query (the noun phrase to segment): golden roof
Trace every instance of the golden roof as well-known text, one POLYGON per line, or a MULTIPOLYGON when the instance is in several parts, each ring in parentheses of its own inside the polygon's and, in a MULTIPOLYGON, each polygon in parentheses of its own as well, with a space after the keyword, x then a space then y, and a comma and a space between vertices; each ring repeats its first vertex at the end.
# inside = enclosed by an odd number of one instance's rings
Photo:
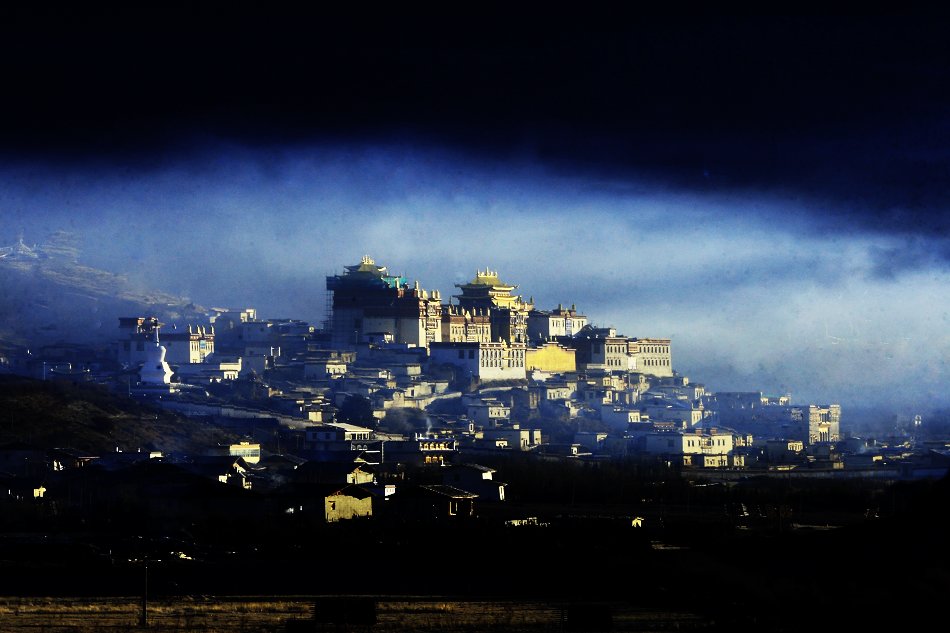
POLYGON ((486 268, 484 271, 476 270, 476 275, 473 281, 471 281, 469 285, 480 285, 496 287, 513 288, 517 287, 503 283, 498 277, 498 272, 486 268))

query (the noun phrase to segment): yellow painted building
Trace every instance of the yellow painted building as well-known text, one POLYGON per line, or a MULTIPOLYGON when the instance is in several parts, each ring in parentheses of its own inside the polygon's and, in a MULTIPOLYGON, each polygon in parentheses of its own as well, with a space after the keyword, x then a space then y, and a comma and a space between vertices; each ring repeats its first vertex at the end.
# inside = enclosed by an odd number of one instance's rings
POLYGON ((328 495, 324 499, 324 506, 325 520, 329 523, 356 518, 372 516, 372 496, 356 487, 348 487, 328 495))
POLYGON ((562 346, 552 341, 538 346, 526 348, 525 357, 526 371, 538 370, 559 373, 576 371, 576 350, 562 346))

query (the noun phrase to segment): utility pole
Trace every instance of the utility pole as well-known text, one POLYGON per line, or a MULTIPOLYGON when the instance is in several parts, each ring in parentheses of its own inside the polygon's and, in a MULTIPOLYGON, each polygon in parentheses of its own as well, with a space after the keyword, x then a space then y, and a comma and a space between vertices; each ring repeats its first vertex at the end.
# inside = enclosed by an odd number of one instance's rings
POLYGON ((147 555, 143 562, 144 564, 144 579, 142 601, 142 607, 140 621, 140 628, 148 628, 148 605, 147 607, 148 599, 148 560, 147 555))

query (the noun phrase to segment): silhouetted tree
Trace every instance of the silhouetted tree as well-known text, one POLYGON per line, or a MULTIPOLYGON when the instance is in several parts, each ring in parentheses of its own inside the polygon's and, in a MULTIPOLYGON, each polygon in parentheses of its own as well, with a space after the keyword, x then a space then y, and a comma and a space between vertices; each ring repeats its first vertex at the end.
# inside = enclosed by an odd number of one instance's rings
POLYGON ((349 395, 344 400, 335 416, 337 421, 345 423, 363 426, 371 425, 375 424, 372 405, 369 399, 363 396, 357 395, 349 395))
POLYGON ((393 433, 397 433, 410 436, 417 431, 423 431, 426 429, 428 416, 425 412, 419 409, 407 407, 395 407, 388 410, 384 419, 381 421, 380 426, 393 433))

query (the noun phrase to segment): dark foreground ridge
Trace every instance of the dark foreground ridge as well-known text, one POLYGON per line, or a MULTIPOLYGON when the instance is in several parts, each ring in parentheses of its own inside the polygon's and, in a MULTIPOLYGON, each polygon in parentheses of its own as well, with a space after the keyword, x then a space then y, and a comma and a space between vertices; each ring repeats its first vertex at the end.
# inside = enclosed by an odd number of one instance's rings
MULTIPOLYGON (((116 533, 86 533, 54 530, 41 535, 5 534, 0 542, 0 595, 81 597, 134 596, 146 592, 152 600, 193 600, 195 596, 439 596, 452 601, 540 601, 553 604, 604 603, 665 612, 692 613, 723 630, 826 630, 847 625, 909 627, 937 614, 950 577, 947 550, 941 546, 946 503, 900 517, 833 529, 812 528, 752 530, 728 530, 684 517, 669 523, 664 530, 638 530, 606 518, 567 519, 547 526, 509 527, 478 521, 456 526, 429 524, 383 525, 357 522, 294 533, 281 526, 237 533, 244 519, 234 516, 231 534, 223 525, 218 543, 184 553, 185 543, 154 535, 128 539, 116 533)), ((946 500, 946 481, 927 492, 946 500)))

